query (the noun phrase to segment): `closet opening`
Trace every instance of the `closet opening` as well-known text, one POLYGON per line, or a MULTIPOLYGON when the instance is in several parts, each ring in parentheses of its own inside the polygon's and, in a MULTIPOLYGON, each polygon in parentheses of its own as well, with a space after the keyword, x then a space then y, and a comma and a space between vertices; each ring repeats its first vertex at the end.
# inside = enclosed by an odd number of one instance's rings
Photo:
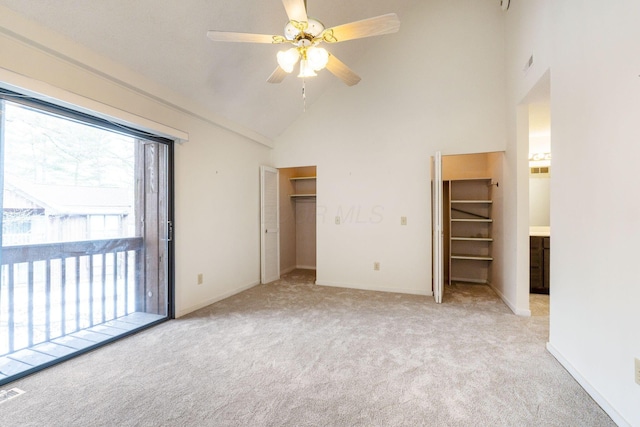
POLYGON ((316 166, 280 168, 279 173, 280 242, 280 271, 283 276, 296 270, 307 276, 313 276, 312 280, 315 284, 316 268, 316 190, 317 170, 316 166))
POLYGON ((479 153, 441 156, 442 195, 441 214, 442 256, 440 261, 434 265, 434 277, 441 277, 441 284, 438 289, 436 302, 447 301, 447 288, 454 286, 484 285, 490 287, 499 295, 503 293, 500 268, 502 264, 503 242, 503 187, 502 185, 504 152, 479 153), (436 275, 436 268, 440 269, 436 275))

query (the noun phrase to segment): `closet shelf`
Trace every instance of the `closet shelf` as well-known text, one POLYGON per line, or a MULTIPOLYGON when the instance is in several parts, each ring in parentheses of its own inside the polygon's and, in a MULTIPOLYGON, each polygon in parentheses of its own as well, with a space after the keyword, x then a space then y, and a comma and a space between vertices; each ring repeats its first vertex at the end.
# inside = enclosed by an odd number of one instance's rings
POLYGON ((316 191, 315 187, 315 183, 309 181, 316 181, 316 176, 300 176, 296 177, 291 177, 288 179, 292 182, 294 194, 289 195, 291 200, 315 199, 317 195, 314 193, 310 193, 310 191, 316 191), (302 184, 306 181, 311 183, 308 184, 302 184))
POLYGON ((316 194, 292 194, 291 193, 290 198, 294 199, 307 198, 316 198, 316 194))
POLYGON ((453 204, 492 204, 492 200, 451 200, 450 203, 453 204))
POLYGON ((453 241, 479 241, 492 242, 493 240, 492 238, 488 237, 464 237, 458 236, 460 237, 451 237, 452 242, 453 241))
POLYGON ((448 250, 449 260, 449 283, 456 281, 479 283, 489 283, 491 278, 491 271, 490 264, 493 260, 492 252, 493 248, 492 227, 493 227, 492 210, 493 206, 491 180, 482 178, 474 179, 453 180, 449 181, 449 198, 448 203, 450 227, 447 231, 449 244, 448 250))
POLYGON ((470 255, 460 254, 452 254, 450 259, 467 260, 488 261, 493 261, 493 258, 489 256, 470 255))
POLYGON ((316 178, 316 176, 309 176, 307 177, 293 177, 289 178, 291 182, 292 181, 307 180, 315 180, 316 178))

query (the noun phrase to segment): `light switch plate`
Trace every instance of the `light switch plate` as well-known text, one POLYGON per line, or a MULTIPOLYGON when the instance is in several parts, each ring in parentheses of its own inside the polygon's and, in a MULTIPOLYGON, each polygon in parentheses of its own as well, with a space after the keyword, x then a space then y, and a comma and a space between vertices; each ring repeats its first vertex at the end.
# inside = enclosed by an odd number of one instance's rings
POLYGON ((406 216, 402 216, 401 219, 401 225, 406 226, 407 224, 407 218, 406 216))
POLYGON ((639 358, 635 358, 635 381, 639 386, 640 384, 640 360, 639 358))
POLYGON ((341 217, 337 216, 335 218, 335 223, 336 225, 340 225, 341 221, 340 222, 340 218, 341 217))

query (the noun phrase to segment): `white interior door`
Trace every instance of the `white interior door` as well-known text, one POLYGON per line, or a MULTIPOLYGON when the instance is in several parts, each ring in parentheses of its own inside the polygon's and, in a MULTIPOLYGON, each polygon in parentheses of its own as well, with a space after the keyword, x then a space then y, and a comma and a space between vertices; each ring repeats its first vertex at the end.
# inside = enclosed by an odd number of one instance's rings
POLYGON ((279 217, 279 171, 274 168, 266 166, 261 166, 260 170, 261 180, 261 259, 261 284, 269 283, 280 278, 279 217))
POLYGON ((443 227, 443 201, 442 162, 441 152, 436 152, 432 160, 431 174, 432 180, 432 225, 433 247, 432 273, 434 298, 437 303, 441 303, 442 299, 444 278, 443 227))

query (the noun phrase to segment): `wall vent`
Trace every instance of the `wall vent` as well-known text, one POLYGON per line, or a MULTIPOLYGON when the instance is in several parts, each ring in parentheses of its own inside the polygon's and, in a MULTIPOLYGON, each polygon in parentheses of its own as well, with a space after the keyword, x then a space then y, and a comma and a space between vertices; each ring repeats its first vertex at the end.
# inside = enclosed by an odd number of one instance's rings
POLYGON ((0 390, 0 404, 1 404, 11 399, 19 396, 25 393, 26 392, 22 390, 17 388, 11 388, 13 389, 5 390, 0 390))
POLYGON ((537 166, 535 167, 530 167, 530 174, 539 176, 544 175, 548 176, 550 173, 550 167, 548 166, 537 166))

